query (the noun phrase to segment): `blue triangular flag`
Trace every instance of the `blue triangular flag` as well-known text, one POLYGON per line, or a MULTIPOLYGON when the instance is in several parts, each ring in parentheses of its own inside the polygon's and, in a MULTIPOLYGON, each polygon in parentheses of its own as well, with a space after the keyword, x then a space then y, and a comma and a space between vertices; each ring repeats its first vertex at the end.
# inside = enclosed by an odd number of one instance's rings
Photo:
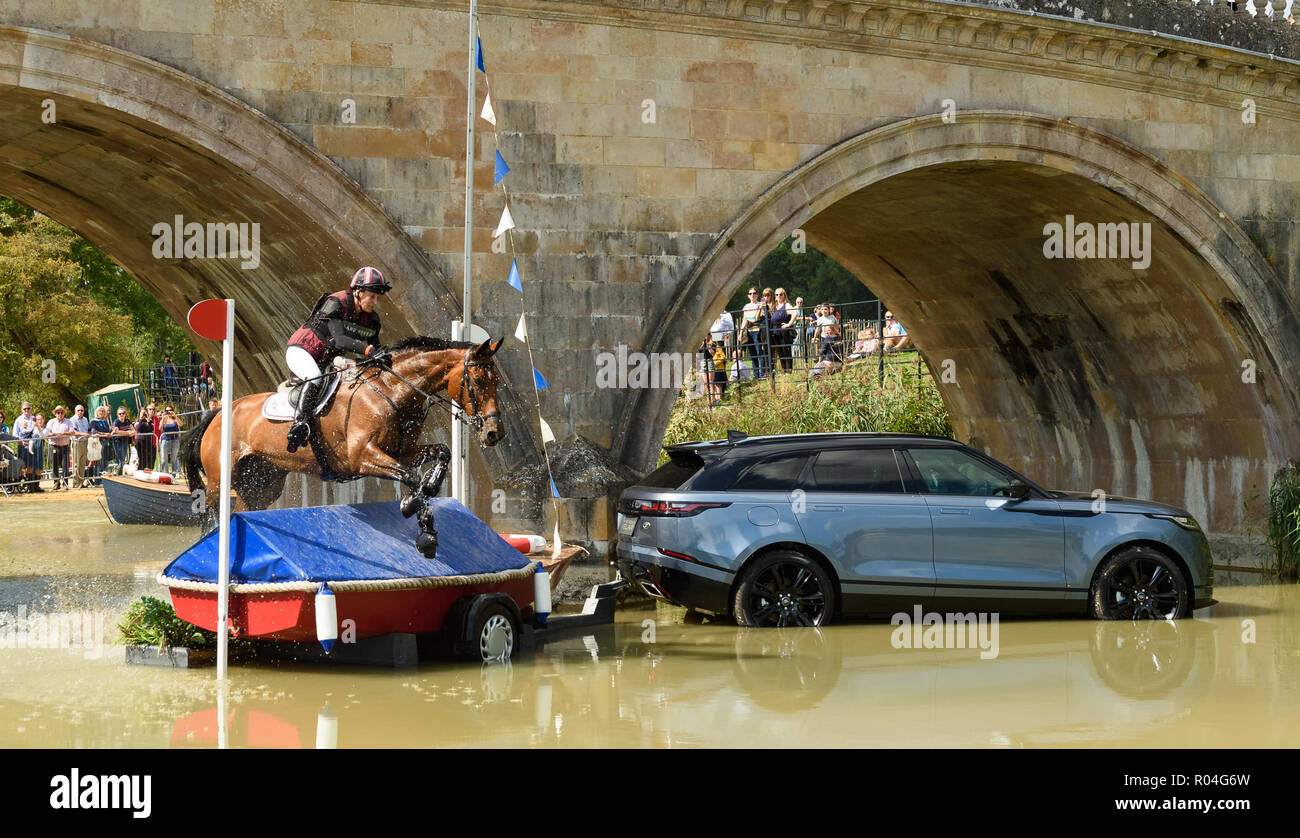
POLYGON ((504 178, 511 171, 498 149, 495 153, 495 170, 494 185, 499 184, 504 178))
POLYGON ((479 71, 486 73, 481 42, 481 38, 477 38, 477 45, 476 66, 479 71))
POLYGON ((549 385, 547 381, 541 373, 535 367, 532 372, 534 372, 535 386, 538 390, 547 388, 549 385))
POLYGON ((550 479, 552 494, 554 498, 559 498, 561 497, 559 492, 554 481, 553 476, 551 476, 550 479))
POLYGON ((507 283, 518 291, 522 292, 522 287, 521 280, 516 261, 512 259, 512 263, 507 283))

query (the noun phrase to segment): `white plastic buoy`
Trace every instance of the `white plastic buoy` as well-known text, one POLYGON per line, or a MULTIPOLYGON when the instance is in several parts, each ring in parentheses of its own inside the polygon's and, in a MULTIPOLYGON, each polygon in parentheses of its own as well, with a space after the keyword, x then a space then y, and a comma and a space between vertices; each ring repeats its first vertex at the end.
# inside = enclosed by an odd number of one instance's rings
POLYGON ((332 647, 338 636, 337 631, 338 625, 336 599, 328 584, 323 582, 318 589, 315 598, 315 607, 316 627, 318 639, 327 654, 332 651, 332 647))
POLYGON ((541 562, 537 562, 534 578, 534 612, 541 624, 545 625, 552 607, 549 573, 545 569, 541 562))
POLYGON ((338 740, 338 719, 327 700, 324 706, 318 715, 318 722, 316 742, 316 749, 336 749, 338 740))
POLYGON ((513 547, 523 553, 527 554, 541 549, 545 547, 546 542, 545 538, 539 535, 507 533, 500 536, 505 540, 513 547))

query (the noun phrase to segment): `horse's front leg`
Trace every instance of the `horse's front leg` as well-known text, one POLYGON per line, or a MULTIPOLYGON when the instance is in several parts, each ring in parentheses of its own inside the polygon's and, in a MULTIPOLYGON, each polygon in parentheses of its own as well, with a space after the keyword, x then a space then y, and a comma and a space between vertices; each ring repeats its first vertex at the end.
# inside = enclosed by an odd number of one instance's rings
POLYGON ((421 486, 421 492, 424 497, 429 498, 438 496, 452 456, 449 447, 441 443, 431 446, 426 446, 422 452, 416 467, 418 468, 425 462, 432 460, 435 465, 424 475, 421 486))
POLYGON ((354 473, 369 476, 374 476, 397 481, 411 491, 401 499, 401 510, 404 517, 411 517, 423 502, 423 495, 421 489, 423 477, 419 470, 405 465, 381 449, 375 442, 371 441, 364 448, 358 462, 354 462, 354 473))

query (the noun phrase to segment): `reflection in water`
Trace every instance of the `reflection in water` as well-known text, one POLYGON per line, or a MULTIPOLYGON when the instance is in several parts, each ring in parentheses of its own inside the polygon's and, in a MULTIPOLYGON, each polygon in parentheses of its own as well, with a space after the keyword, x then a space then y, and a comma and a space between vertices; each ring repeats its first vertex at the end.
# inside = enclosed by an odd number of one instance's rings
MULTIPOLYGON (((978 649, 894 649, 889 622, 880 621, 807 630, 742 630, 725 623, 683 624, 684 611, 661 605, 623 609, 617 625, 548 644, 536 654, 500 666, 436 664, 405 672, 310 665, 238 664, 220 693, 209 670, 178 671, 125 666, 120 648, 90 660, 79 649, 0 649, 0 747, 216 747, 221 743, 250 748, 490 746, 990 746, 1107 745, 1220 747, 1300 745, 1300 588, 1293 586, 1219 588, 1220 604, 1182 622, 1102 623, 1088 620, 1003 619, 997 659, 981 661, 978 649)), ((0 600, 49 610, 95 608, 112 627, 129 599, 141 593, 162 594, 151 578, 164 561, 189 544, 190 533, 144 528, 139 538, 121 540, 124 528, 73 521, 64 534, 86 549, 57 554, 48 542, 17 537, 10 507, 0 505, 0 600)))

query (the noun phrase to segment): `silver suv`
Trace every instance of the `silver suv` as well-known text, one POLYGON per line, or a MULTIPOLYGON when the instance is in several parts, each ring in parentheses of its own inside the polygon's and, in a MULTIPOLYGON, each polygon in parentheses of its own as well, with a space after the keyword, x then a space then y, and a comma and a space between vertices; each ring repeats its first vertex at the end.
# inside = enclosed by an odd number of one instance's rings
POLYGON ((744 626, 826 625, 835 617, 896 613, 917 606, 994 611, 1088 613, 1101 619, 1178 618, 1213 602, 1210 547, 1196 520, 1183 508, 1111 496, 1099 505, 1091 495, 1047 490, 985 455, 949 439, 899 434, 825 434, 749 437, 733 432, 728 439, 667 446, 669 461, 623 493, 619 506, 617 556, 621 573, 651 595, 706 614, 730 614, 744 626))

